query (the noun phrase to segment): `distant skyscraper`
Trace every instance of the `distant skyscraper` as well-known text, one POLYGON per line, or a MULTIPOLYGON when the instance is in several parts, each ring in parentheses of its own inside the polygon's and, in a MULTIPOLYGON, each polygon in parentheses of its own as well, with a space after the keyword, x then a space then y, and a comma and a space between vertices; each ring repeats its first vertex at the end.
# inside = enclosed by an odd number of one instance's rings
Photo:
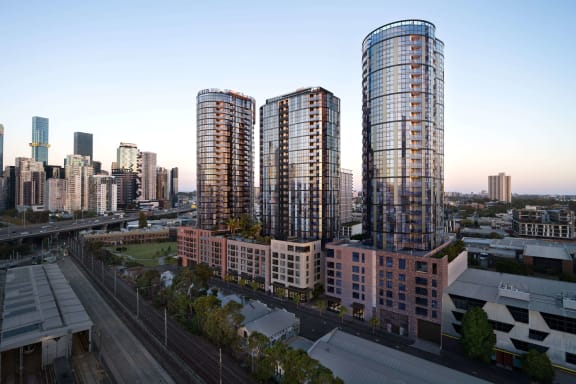
POLYGON ((352 222, 353 200, 353 172, 350 170, 342 169, 340 175, 340 220, 341 224, 348 223, 352 222))
POLYGON ((139 167, 138 160, 138 155, 139 151, 136 144, 128 143, 121 143, 117 151, 117 160, 116 164, 118 169, 129 169, 133 172, 138 172, 139 167))
POLYGON ((98 214, 102 214, 110 212, 115 212, 117 209, 117 186, 115 177, 102 175, 94 175, 89 178, 89 210, 97 213, 98 214))
POLYGON ((66 180, 59 178, 50 178, 46 180, 46 207, 48 211, 53 212, 60 212, 65 210, 66 194, 66 180))
POLYGON ((156 171, 157 161, 157 157, 156 153, 150 152, 141 152, 142 164, 142 200, 156 200, 157 190, 157 176, 156 171))
POLYGON ((177 195, 178 193, 178 169, 179 168, 175 167, 171 169, 170 174, 170 193, 171 197, 170 198, 172 207, 176 206, 178 199, 177 195))
POLYGON ((260 108, 260 164, 261 212, 264 233, 277 239, 328 240, 335 238, 338 232, 339 217, 340 167, 340 100, 330 92, 319 87, 298 90, 289 94, 266 100, 266 104, 260 108))
POLYGON ((91 164, 89 156, 73 155, 68 155, 65 162, 66 195, 65 210, 71 212, 85 210, 89 210, 89 177, 93 175, 93 168, 91 164))
POLYGON ((498 175, 488 176, 488 189, 489 199, 502 202, 511 202, 512 195, 511 186, 511 176, 506 176, 505 173, 499 173, 498 175))
POLYGON ((79 155, 85 156, 89 156, 92 162, 94 160, 93 155, 93 135, 90 133, 74 132, 74 154, 79 155))
POLYGON ((32 149, 32 159, 41 162, 45 165, 49 164, 48 163, 48 148, 50 147, 49 142, 49 119, 41 117, 34 116, 32 119, 32 141, 30 145, 32 149))
POLYGON ((370 33, 363 42, 363 189, 365 205, 363 221, 363 230, 371 239, 376 248, 390 250, 432 250, 444 242, 443 222, 444 148, 444 74, 443 43, 435 37, 435 26, 429 22, 418 20, 405 20, 384 25, 370 33))
POLYGON ((0 177, 3 176, 4 167, 3 164, 3 147, 4 131, 4 127, 1 123, 0 126, 0 177))
POLYGON ((123 210, 135 207, 135 200, 137 199, 138 187, 138 177, 136 173, 132 172, 128 169, 112 169, 111 174, 116 178, 117 190, 117 208, 123 210))
POLYGON ((169 171, 165 168, 161 167, 157 167, 156 172, 156 198, 159 202, 160 208, 166 208, 170 207, 170 182, 169 171))
POLYGON ((199 229, 214 229, 225 228, 227 220, 245 215, 253 216, 253 187, 254 183, 253 154, 253 143, 255 112, 255 102, 253 98, 232 91, 209 89, 198 92, 197 99, 197 219, 199 229))
POLYGON ((15 185, 15 202, 16 208, 20 210, 35 207, 40 207, 44 206, 45 192, 45 183, 46 181, 43 163, 29 158, 17 157, 15 163, 15 176, 16 180, 15 185))

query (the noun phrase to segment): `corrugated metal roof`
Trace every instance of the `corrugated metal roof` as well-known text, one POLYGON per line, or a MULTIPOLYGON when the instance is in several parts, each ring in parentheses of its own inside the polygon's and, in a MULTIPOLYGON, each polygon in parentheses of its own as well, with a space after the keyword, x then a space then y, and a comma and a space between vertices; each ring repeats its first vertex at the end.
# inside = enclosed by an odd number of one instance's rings
POLYGON ((6 273, 4 300, 2 310, 2 326, 0 342, 0 350, 3 351, 38 342, 44 337, 55 337, 88 329, 92 326, 92 322, 81 303, 56 264, 45 264, 8 269, 6 273))

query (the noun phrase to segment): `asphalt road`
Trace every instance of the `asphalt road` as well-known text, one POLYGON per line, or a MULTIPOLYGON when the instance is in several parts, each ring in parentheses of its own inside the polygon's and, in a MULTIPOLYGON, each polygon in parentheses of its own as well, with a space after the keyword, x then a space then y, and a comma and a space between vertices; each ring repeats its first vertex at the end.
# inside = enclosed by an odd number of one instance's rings
POLYGON ((117 383, 175 383, 172 379, 156 360, 142 345, 108 305, 80 271, 70 258, 66 257, 60 261, 59 265, 74 291, 80 299, 95 325, 93 328, 92 339, 96 344, 101 344, 102 358, 117 383))

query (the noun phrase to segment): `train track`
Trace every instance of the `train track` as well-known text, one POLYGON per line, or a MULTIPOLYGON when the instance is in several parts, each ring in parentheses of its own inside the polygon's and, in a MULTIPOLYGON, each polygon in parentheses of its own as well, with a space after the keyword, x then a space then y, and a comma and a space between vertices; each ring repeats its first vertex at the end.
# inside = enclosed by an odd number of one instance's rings
POLYGON ((91 260, 77 256, 72 258, 81 268, 103 297, 121 318, 139 338, 142 343, 167 371, 177 383, 188 383, 192 382, 212 384, 223 383, 254 383, 255 381, 246 370, 239 366, 238 362, 222 351, 221 356, 219 349, 202 337, 191 334, 175 321, 169 318, 166 323, 168 336, 166 346, 164 345, 165 335, 165 325, 164 312, 156 308, 144 300, 140 299, 139 304, 139 316, 136 318, 136 293, 132 287, 120 278, 116 279, 116 292, 114 296, 114 272, 107 270, 99 260, 95 260, 93 269, 91 260))

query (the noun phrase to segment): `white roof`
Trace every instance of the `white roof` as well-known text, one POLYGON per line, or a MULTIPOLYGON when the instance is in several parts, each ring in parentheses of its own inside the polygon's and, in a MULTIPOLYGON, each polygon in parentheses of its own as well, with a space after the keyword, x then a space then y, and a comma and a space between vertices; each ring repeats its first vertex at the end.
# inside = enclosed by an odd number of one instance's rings
POLYGON ((301 321, 294 314, 283 309, 275 309, 275 310, 266 315, 245 324, 244 326, 249 333, 256 331, 263 334, 269 338, 286 329, 301 321))
POLYGON ((4 298, 2 310, 2 324, 0 338, 0 351, 4 351, 38 342, 45 337, 57 337, 89 329, 93 324, 80 301, 56 264, 38 265, 7 269, 4 290, 4 298))
POLYGON ((408 383, 427 384, 465 383, 469 384, 484 383, 488 382, 477 378, 385 346, 355 336, 335 329, 315 343, 308 351, 309 356, 316 359, 346 383, 378 384, 385 383, 404 384, 408 383))
POLYGON ((524 251, 524 256, 529 256, 542 258, 562 260, 572 260, 568 251, 566 248, 550 246, 536 245, 526 245, 524 251))

